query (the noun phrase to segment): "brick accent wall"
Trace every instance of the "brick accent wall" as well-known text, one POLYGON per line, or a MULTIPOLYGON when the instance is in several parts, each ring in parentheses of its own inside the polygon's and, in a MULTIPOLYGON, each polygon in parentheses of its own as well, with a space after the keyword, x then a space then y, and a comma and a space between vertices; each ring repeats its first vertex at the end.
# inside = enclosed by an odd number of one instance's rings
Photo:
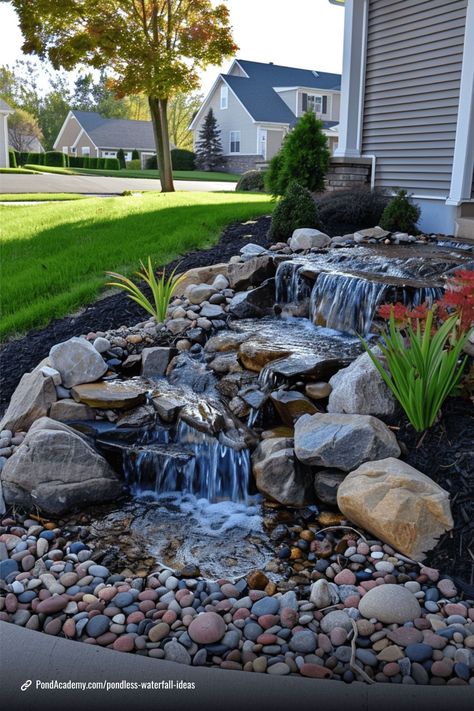
POLYGON ((370 159, 360 158, 349 159, 331 157, 330 162, 330 167, 326 176, 325 185, 327 191, 346 190, 366 185, 370 185, 371 173, 371 163, 370 159))

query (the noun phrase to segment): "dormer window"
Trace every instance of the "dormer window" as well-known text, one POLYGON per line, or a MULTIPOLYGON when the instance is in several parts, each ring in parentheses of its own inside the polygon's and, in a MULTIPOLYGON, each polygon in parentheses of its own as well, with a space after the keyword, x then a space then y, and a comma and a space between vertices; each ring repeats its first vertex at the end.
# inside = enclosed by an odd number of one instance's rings
POLYGON ((304 114, 307 111, 311 111, 317 115, 326 114, 327 112, 327 96, 317 94, 303 93, 302 96, 302 110, 304 114))
POLYGON ((227 85, 223 85, 221 86, 220 95, 220 109, 223 110, 228 108, 228 87, 227 85))

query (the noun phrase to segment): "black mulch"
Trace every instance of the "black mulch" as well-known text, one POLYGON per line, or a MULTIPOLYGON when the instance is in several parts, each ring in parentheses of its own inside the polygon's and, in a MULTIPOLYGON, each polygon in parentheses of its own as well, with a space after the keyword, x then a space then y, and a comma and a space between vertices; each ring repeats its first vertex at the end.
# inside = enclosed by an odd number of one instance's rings
POLYGON ((454 525, 454 530, 443 535, 435 549, 429 553, 425 563, 453 577, 464 588, 463 582, 474 586, 474 408, 469 400, 460 398, 449 398, 443 407, 440 421, 423 435, 414 431, 404 416, 397 424, 401 429, 395 434, 408 451, 402 455, 405 461, 431 478, 450 493, 454 525))
MULTIPOLYGON (((93 331, 105 331, 114 329, 123 325, 130 326, 145 319, 143 310, 122 292, 102 299, 85 307, 79 315, 55 319, 45 328, 31 331, 23 337, 0 346, 0 412, 4 410, 22 375, 31 370, 48 354, 52 346, 73 337, 93 331)), ((261 217, 249 224, 237 223, 226 228, 217 244, 210 249, 190 252, 183 257, 166 265, 167 271, 179 264, 179 272, 194 268, 227 261, 233 256, 239 253, 240 248, 250 242, 264 246, 272 244, 267 237, 270 221, 270 217, 261 217)))

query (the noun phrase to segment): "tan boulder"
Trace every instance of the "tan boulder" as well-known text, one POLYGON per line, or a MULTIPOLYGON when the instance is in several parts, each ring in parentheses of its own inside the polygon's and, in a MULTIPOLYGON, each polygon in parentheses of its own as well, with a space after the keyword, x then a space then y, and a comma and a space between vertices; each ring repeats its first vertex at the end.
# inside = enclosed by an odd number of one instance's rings
POLYGON ((212 284, 216 277, 220 275, 227 277, 229 266, 227 263, 220 263, 218 264, 205 266, 191 269, 185 272, 183 281, 180 282, 174 293, 174 296, 180 296, 184 294, 186 290, 190 285, 207 284, 212 284))
POLYGON ((48 414, 49 408, 57 399, 55 386, 52 377, 45 377, 39 367, 23 376, 14 392, 6 412, 0 423, 0 430, 9 430, 13 431, 28 430, 34 421, 48 414))
POLYGON ((129 409, 142 404, 146 401, 146 394, 152 385, 148 381, 137 378, 124 381, 112 380, 114 381, 102 381, 95 383, 87 383, 74 386, 71 391, 72 396, 76 402, 80 402, 93 408, 104 409, 129 409))
POLYGON ((452 529, 453 525, 448 493, 427 476, 400 460, 391 457, 384 459, 365 463, 348 475, 339 487, 337 497, 338 506, 346 518, 365 529, 410 558, 420 561, 425 557, 425 553, 434 547, 439 537, 446 531, 452 529))

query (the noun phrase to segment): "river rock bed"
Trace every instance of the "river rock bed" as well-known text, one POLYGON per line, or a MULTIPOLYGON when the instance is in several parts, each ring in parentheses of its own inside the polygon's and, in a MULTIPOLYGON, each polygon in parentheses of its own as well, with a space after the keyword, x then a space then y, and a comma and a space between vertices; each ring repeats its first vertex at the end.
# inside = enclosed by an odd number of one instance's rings
MULTIPOLYGON (((465 685, 474 683, 474 599, 465 599, 451 579, 442 576, 437 570, 412 563, 381 542, 365 538, 352 529, 337 526, 328 532, 313 523, 293 531, 293 548, 288 547, 288 558, 298 559, 295 551, 315 553, 310 584, 273 583, 264 571, 252 571, 243 579, 210 581, 199 578, 198 568, 190 566, 179 572, 163 569, 116 572, 100 562, 101 558, 88 542, 85 527, 59 528, 55 522, 19 517, 2 519, 0 529, 0 576, 3 580, 0 619, 49 634, 117 650, 197 666, 210 665, 222 668, 277 675, 300 674, 307 677, 352 681, 441 685, 465 685)), ((278 555, 287 555, 284 543, 278 546, 278 555)), ((276 537, 289 534, 282 526, 276 537)))

